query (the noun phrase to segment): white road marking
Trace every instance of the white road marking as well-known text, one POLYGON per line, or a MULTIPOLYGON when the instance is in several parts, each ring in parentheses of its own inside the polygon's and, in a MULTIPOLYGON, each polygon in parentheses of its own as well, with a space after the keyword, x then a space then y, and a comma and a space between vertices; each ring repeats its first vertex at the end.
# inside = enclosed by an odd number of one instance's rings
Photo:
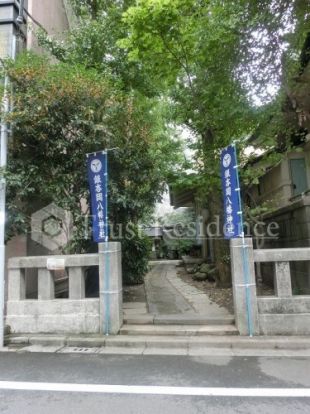
POLYGON ((30 382, 0 381, 0 390, 38 391, 67 392, 92 393, 113 394, 159 395, 178 396, 199 396, 244 397, 254 397, 293 398, 310 398, 310 388, 227 388, 179 387, 157 386, 142 386, 120 385, 83 384, 67 383, 54 383, 30 382))

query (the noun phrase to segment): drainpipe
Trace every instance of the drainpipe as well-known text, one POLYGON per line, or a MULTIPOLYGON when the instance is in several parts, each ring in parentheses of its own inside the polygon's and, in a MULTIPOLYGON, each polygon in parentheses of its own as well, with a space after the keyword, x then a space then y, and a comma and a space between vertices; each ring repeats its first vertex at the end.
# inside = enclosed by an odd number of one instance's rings
POLYGON ((19 13, 19 14, 16 20, 16 23, 20 25, 23 24, 24 20, 24 0, 20 0, 19 13))

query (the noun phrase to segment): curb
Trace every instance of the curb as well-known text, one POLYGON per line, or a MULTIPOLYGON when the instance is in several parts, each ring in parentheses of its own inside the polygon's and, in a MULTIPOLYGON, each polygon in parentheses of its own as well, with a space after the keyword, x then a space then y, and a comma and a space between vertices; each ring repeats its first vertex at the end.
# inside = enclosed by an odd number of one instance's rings
POLYGON ((226 355, 231 356, 285 356, 306 357, 310 356, 310 337, 258 337, 254 338, 242 337, 198 337, 190 336, 173 338, 168 336, 113 336, 109 337, 99 336, 87 336, 41 335, 10 335, 6 337, 7 347, 1 351, 32 352, 89 353, 130 355, 139 355, 212 356, 226 355))

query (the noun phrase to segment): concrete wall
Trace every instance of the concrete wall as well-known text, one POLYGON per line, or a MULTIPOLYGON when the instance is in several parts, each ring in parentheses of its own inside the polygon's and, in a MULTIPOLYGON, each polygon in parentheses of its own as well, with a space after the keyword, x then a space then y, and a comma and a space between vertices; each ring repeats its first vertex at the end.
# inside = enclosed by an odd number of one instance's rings
MULTIPOLYGON (((69 29, 69 21, 67 16, 67 12, 63 0, 28 0, 28 10, 31 15, 44 27, 49 34, 54 36, 60 39, 64 37, 64 32, 69 29)), ((28 32, 27 49, 33 49, 37 51, 42 51, 38 47, 36 37, 33 32, 28 32)))
POLYGON ((10 326, 12 333, 65 333, 78 334, 83 333, 88 334, 100 332, 99 303, 99 299, 72 300, 62 299, 57 300, 39 301, 38 300, 18 301, 8 301, 6 324, 10 326))

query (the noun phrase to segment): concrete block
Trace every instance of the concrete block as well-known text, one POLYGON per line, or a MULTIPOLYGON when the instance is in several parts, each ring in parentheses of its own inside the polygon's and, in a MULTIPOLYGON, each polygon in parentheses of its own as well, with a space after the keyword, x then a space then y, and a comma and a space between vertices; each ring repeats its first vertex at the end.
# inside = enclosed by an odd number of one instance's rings
POLYGON ((291 314, 310 313, 310 296, 294 296, 286 298, 264 297, 258 297, 258 308, 260 314, 291 314))
MULTIPOLYGON (((22 301, 9 301, 7 304, 7 315, 9 316, 13 315, 20 316, 29 316, 33 315, 37 317, 41 315, 61 315, 66 315, 83 313, 92 315, 94 314, 99 315, 99 298, 88 298, 83 300, 56 299, 51 301, 26 300, 22 301)), ((60 320, 58 324, 62 324, 60 320)))
POLYGON ((7 304, 7 313, 6 322, 11 328, 11 333, 64 333, 68 334, 95 333, 99 333, 99 299, 70 300, 65 299, 47 301, 32 300, 9 302, 7 304))
POLYGON ((266 335, 310 335, 310 314, 261 314, 259 318, 261 334, 266 335))
POLYGON ((17 317, 11 316, 10 321, 14 328, 14 333, 31 333, 33 334, 38 333, 69 334, 90 333, 90 334, 99 332, 99 316, 86 316, 81 314, 79 315, 66 315, 62 317, 62 323, 59 324, 59 315, 48 315, 40 316, 39 321, 34 317, 17 317))

